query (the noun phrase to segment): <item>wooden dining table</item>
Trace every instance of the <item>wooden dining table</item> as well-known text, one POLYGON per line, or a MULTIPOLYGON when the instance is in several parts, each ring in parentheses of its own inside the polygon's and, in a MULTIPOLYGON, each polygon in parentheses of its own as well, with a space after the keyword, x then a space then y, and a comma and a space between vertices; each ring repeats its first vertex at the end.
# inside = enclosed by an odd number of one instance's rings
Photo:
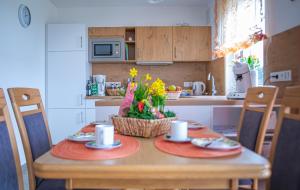
POLYGON ((49 151, 34 161, 34 172, 37 177, 48 179, 66 179, 66 189, 79 189, 128 188, 165 189, 180 188, 213 189, 238 189, 238 179, 267 179, 270 175, 270 164, 265 158, 243 147, 242 152, 238 155, 221 158, 211 158, 207 159, 199 158, 189 158, 176 156, 159 151, 154 145, 154 139, 137 138, 141 145, 140 150, 136 153, 128 157, 108 160, 90 161, 84 161, 68 160, 55 157, 49 151))

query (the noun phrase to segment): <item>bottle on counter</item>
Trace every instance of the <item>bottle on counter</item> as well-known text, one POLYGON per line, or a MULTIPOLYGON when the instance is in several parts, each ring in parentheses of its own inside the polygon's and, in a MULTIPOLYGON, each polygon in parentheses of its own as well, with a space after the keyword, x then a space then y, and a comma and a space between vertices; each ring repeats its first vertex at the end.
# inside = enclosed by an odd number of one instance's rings
POLYGON ((93 81, 91 85, 91 95, 95 95, 94 96, 98 95, 98 85, 95 77, 93 77, 93 81))
POLYGON ((91 96, 92 95, 91 90, 92 83, 91 80, 87 80, 86 89, 86 96, 91 96))

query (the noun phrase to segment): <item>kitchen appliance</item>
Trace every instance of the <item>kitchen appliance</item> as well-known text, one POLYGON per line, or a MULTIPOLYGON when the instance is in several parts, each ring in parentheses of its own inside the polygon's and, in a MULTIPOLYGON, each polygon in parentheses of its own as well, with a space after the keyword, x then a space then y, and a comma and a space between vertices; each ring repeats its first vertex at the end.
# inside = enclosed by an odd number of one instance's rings
POLYGON ((192 85, 193 89, 193 96, 199 96, 203 94, 204 94, 205 90, 206 90, 206 86, 204 82, 200 81, 195 81, 197 82, 193 82, 193 87, 192 85))
POLYGON ((227 96, 228 99, 244 99, 246 95, 247 89, 252 86, 251 83, 250 71, 247 63, 244 63, 236 62, 234 66, 233 67, 233 72, 235 76, 236 86, 236 90, 232 92, 230 92, 227 96))
POLYGON ((105 96, 105 90, 106 76, 104 75, 93 75, 93 78, 94 76, 96 82, 98 86, 98 95, 101 96, 105 96))
POLYGON ((125 59, 125 43, 123 38, 93 38, 89 39, 89 62, 106 61, 124 61, 125 59))

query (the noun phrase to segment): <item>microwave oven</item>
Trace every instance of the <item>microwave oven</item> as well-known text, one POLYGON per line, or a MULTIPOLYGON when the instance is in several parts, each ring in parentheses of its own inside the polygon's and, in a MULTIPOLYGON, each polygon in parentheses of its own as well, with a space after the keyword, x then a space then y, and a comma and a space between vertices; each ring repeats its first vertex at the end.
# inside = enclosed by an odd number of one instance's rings
POLYGON ((106 61, 124 61, 125 59, 125 43, 123 38, 93 38, 89 39, 89 62, 106 61))

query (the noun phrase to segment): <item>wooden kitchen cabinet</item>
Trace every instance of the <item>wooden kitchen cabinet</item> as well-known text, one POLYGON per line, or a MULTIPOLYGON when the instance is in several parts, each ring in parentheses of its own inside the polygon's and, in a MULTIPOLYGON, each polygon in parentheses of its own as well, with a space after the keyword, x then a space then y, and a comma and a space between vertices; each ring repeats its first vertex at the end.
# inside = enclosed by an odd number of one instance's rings
POLYGON ((172 27, 137 27, 136 30, 136 60, 139 61, 172 61, 172 27))
POLYGON ((120 37, 125 38, 125 28, 123 27, 89 27, 88 32, 89 37, 120 37))
POLYGON ((180 27, 173 27, 173 60, 176 61, 207 61, 211 60, 211 29, 209 26, 205 27, 201 26, 186 26, 188 27, 182 26, 178 26, 180 27))

